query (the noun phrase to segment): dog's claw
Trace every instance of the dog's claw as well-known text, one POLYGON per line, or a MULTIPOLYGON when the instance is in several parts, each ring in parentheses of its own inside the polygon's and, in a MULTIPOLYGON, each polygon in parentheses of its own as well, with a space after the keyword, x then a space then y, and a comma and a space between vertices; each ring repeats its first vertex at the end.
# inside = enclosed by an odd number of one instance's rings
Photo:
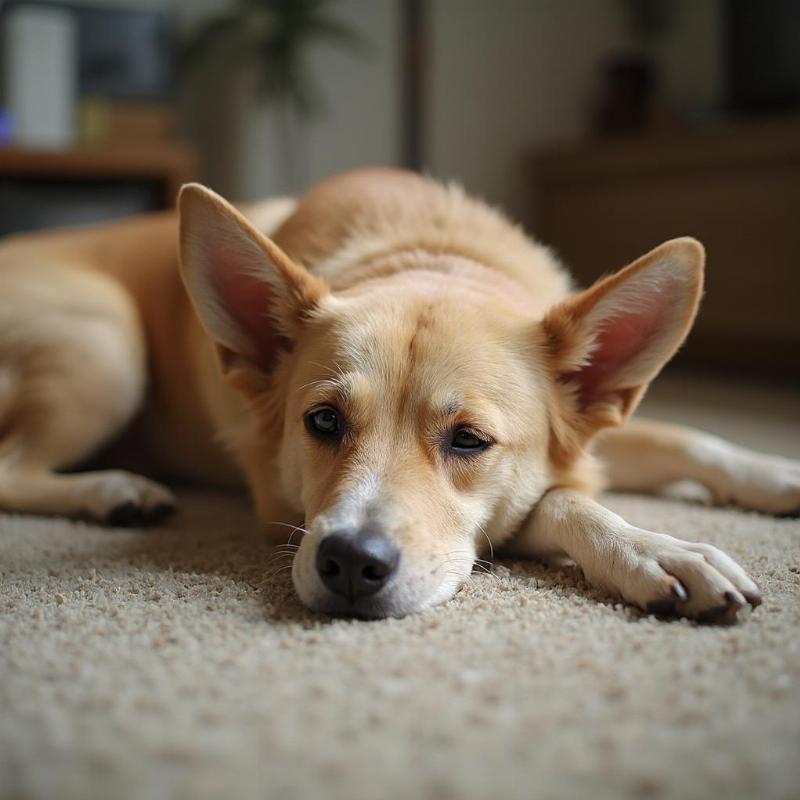
POLYGON ((727 591, 724 595, 726 602, 725 606, 720 606, 698 613, 697 620, 702 623, 715 624, 735 624, 738 611, 748 604, 745 598, 738 592, 727 591))
POLYGON ((676 579, 672 581, 670 588, 671 593, 678 601, 682 602, 686 602, 688 599, 688 594, 684 586, 676 579))
POLYGON ((742 594, 753 609, 761 605, 763 600, 760 590, 756 589, 755 591, 743 591, 742 594))

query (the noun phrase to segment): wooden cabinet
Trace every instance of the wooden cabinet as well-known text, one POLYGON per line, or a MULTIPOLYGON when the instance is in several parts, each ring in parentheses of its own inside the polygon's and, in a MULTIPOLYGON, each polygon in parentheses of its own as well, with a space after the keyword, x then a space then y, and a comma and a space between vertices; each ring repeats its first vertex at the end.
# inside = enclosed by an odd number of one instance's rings
POLYGON ((703 242, 708 253, 706 293, 696 327, 678 358, 684 364, 710 369, 749 373, 787 382, 800 381, 800 119, 717 128, 701 132, 604 142, 539 154, 531 164, 536 197, 531 230, 554 248, 583 285, 628 262, 664 240, 690 234, 703 242))

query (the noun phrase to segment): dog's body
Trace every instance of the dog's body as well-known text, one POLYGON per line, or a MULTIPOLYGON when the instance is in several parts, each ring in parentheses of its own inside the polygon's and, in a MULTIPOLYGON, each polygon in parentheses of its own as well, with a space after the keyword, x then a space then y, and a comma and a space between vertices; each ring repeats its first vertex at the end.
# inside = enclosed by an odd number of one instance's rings
POLYGON ((694 317, 702 286, 703 249, 690 239, 670 242, 587 291, 571 296, 568 276, 551 255, 496 213, 461 193, 399 170, 362 170, 323 183, 299 201, 273 200, 245 209, 246 218, 202 187, 187 187, 181 201, 181 280, 176 249, 176 219, 168 214, 97 227, 17 237, 0 245, 0 510, 89 515, 112 522, 155 520, 174 503, 168 490, 146 478, 120 471, 62 475, 54 471, 80 463, 135 421, 156 472, 215 484, 247 481, 263 523, 304 523, 306 532, 294 558, 293 577, 302 600, 315 609, 375 616, 408 613, 452 597, 486 542, 534 557, 568 556, 579 564, 589 579, 639 606, 728 621, 747 603, 759 603, 758 588, 737 564, 717 549, 634 528, 590 499, 600 485, 600 472, 588 446, 594 446, 614 488, 651 491, 684 477, 702 482, 719 499, 774 514, 800 508, 800 469, 794 462, 753 454, 698 432, 647 423, 626 423, 651 378, 681 343, 694 317))

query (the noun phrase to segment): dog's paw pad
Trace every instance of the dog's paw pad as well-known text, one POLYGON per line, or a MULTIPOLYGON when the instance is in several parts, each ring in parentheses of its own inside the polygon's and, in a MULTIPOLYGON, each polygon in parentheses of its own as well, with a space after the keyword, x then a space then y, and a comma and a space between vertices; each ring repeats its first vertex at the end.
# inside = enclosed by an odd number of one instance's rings
POLYGON ((661 617, 671 617, 677 615, 677 610, 676 601, 673 599, 662 599, 660 600, 652 601, 647 604, 645 609, 648 614, 652 614, 661 617))

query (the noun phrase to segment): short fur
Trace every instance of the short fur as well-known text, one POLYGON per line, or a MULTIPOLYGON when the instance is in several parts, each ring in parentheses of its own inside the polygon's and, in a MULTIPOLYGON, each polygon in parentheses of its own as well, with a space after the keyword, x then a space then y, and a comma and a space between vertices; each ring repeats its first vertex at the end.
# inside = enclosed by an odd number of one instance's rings
POLYGON ((155 473, 208 483, 248 483, 263 525, 276 540, 286 539, 285 525, 299 526, 292 540, 294 584, 302 601, 315 610, 371 616, 402 615, 444 601, 467 579, 479 551, 503 546, 521 556, 572 558, 591 581, 639 606, 714 621, 732 621, 741 607, 760 603, 759 590, 738 564, 715 548, 634 528, 592 500, 606 470, 612 487, 651 491, 680 478, 698 479, 719 499, 769 513, 789 513, 800 507, 799 464, 746 451, 700 432, 628 420, 650 382, 687 336, 702 292, 703 248, 691 238, 670 241, 583 292, 572 293, 569 277, 551 253, 494 210, 454 188, 394 169, 354 171, 321 183, 298 201, 281 198, 239 210, 199 185, 184 186, 180 200, 180 272, 175 252, 176 222, 172 214, 8 239, 0 249, 0 509, 36 513, 87 514, 112 523, 156 521, 174 505, 169 490, 147 478, 121 470, 61 473, 84 461, 127 428, 155 473), (335 532, 356 536, 378 529, 400 547, 399 571, 374 597, 348 601, 329 592, 314 568, 318 544, 335 532), (319 406, 334 406, 346 421, 346 432, 337 445, 314 439, 303 420, 319 406), (453 429, 467 426, 494 443, 477 455, 457 456, 447 446, 453 429))

